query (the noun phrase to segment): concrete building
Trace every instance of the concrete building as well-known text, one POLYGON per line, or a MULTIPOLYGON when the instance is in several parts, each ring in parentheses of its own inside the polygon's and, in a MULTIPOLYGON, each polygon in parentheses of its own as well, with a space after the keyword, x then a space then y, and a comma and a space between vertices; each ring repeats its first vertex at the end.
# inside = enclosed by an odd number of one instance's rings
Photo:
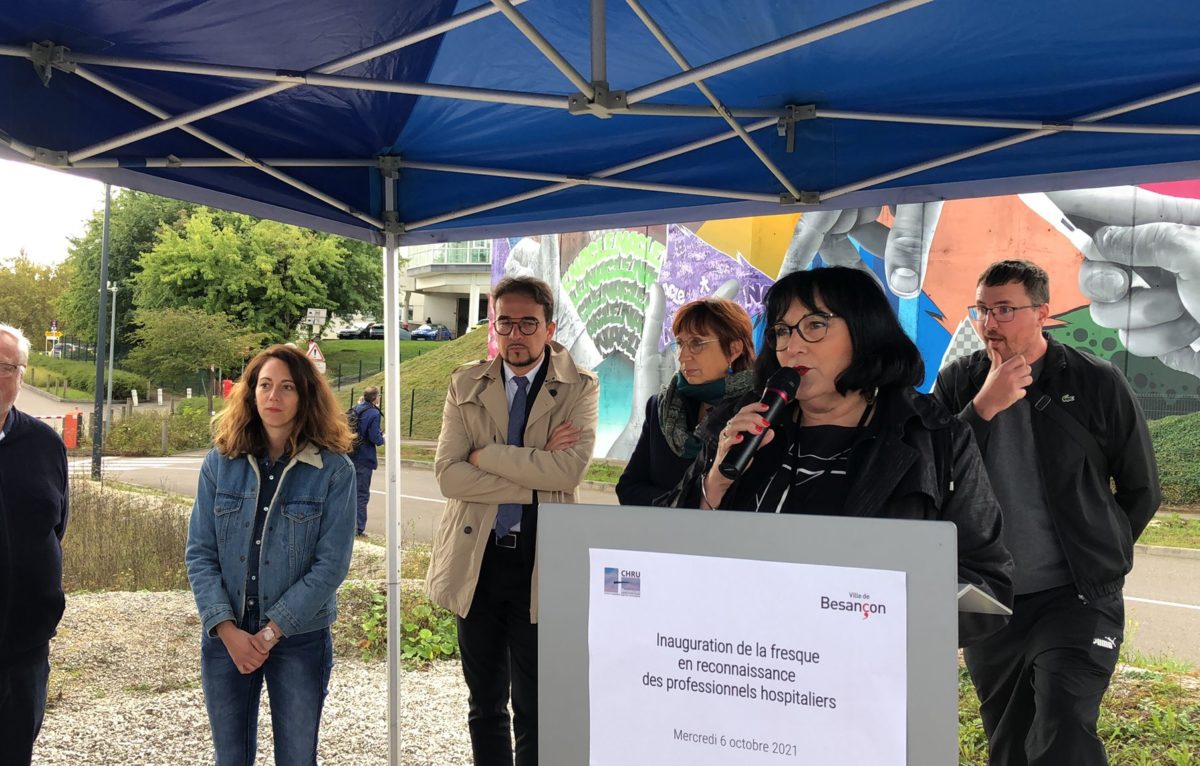
POLYGON ((429 317, 434 324, 444 324, 458 337, 469 327, 487 318, 487 304, 491 283, 491 243, 488 239, 461 242, 428 244, 400 248, 400 255, 408 261, 401 282, 400 316, 414 329, 429 317))

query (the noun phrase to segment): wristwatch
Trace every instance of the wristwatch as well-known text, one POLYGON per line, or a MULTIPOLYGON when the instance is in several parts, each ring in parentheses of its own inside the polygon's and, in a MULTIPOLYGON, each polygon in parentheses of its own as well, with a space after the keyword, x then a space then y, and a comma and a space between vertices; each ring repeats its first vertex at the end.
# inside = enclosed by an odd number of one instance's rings
POLYGON ((272 627, 268 626, 262 630, 262 639, 269 643, 274 643, 281 637, 277 635, 272 627))

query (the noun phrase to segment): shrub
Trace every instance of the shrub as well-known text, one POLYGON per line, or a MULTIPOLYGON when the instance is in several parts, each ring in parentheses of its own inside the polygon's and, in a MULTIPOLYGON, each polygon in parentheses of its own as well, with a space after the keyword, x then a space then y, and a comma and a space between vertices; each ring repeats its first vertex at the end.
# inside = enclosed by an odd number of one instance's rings
POLYGON ((1149 427, 1157 460, 1160 480, 1163 489, 1164 501, 1169 504, 1200 504, 1200 471, 1196 470, 1200 462, 1200 412, 1187 415, 1172 416, 1150 421, 1149 427))
POLYGON ((159 412, 136 412, 118 420, 109 427, 105 442, 105 451, 110 454, 133 456, 162 455, 162 427, 165 419, 168 429, 167 453, 207 448, 211 443, 210 420, 206 413, 206 405, 200 409, 192 408, 182 409, 173 415, 159 412))
POLYGON ((63 545, 63 580, 66 591, 89 591, 176 590, 189 588, 183 556, 187 535, 188 515, 176 504, 165 498, 124 492, 105 487, 81 476, 72 476, 70 481, 71 507, 68 529, 63 545))
MULTIPOLYGON (((95 394, 95 363, 39 355, 31 359, 31 363, 38 369, 39 385, 44 371, 53 373, 55 379, 66 379, 68 387, 95 394)), ((130 397, 130 390, 137 389, 143 398, 148 397, 150 389, 148 381, 144 378, 116 368, 113 374, 113 398, 122 400, 130 397)))

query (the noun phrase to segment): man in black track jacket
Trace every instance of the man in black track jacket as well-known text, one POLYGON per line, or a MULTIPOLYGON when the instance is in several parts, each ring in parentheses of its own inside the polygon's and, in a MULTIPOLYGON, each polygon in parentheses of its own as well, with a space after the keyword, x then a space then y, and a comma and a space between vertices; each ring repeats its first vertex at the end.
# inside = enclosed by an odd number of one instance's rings
POLYGON ((941 370, 933 394, 973 428, 1003 514, 1005 543, 1013 555, 1014 614, 1006 628, 965 651, 965 659, 979 696, 992 766, 1095 766, 1108 763, 1104 748, 1095 731, 1100 702, 1115 668, 1124 628, 1123 582, 1132 565, 1133 545, 1156 511, 1162 498, 1153 451, 1142 410, 1121 373, 1110 363, 1052 340, 1042 329, 1049 316, 1049 280, 1045 271, 1031 262, 1013 260, 991 264, 980 278, 970 316, 986 348, 941 370))

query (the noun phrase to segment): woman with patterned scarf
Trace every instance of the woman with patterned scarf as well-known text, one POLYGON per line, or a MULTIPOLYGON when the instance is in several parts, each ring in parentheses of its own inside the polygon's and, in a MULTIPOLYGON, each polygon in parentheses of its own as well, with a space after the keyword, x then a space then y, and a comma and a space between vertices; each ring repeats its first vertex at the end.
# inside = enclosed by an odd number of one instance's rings
POLYGON ((729 300, 718 298, 707 298, 684 304, 676 313, 672 322, 673 348, 678 360, 679 371, 662 391, 649 399, 642 431, 626 469, 616 486, 617 497, 623 505, 667 505, 671 493, 699 452, 700 442, 695 433, 715 405, 738 400, 753 387, 754 346, 750 318, 741 306, 729 300))

